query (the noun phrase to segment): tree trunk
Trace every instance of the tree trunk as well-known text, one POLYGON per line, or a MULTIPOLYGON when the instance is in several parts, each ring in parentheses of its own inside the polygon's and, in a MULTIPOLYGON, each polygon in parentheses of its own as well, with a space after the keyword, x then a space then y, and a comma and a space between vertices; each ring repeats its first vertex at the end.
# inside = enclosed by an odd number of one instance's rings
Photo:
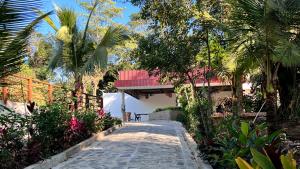
POLYGON ((278 110, 278 114, 280 114, 280 116, 279 120, 288 120, 292 115, 293 117, 293 110, 295 110, 297 106, 298 87, 297 86, 297 69, 295 68, 289 68, 281 66, 280 66, 278 70, 278 84, 279 82, 278 88, 280 100, 280 106, 278 110))
POLYGON ((234 116, 238 116, 242 111, 242 101, 243 93, 241 81, 241 76, 236 73, 233 73, 232 82, 232 112, 234 116))
POLYGON ((79 107, 82 107, 83 99, 82 97, 83 89, 82 77, 79 75, 78 75, 74 78, 76 78, 74 86, 73 99, 74 97, 74 109, 77 110, 78 110, 79 107))
POLYGON ((277 90, 276 85, 273 80, 269 81, 268 81, 267 77, 268 78, 266 74, 264 74, 264 78, 263 85, 262 85, 264 89, 265 93, 265 102, 266 100, 265 107, 267 115, 266 120, 269 126, 268 130, 269 130, 270 133, 275 131, 278 129, 277 124, 278 120, 279 120, 277 112, 277 90))
POLYGON ((208 90, 208 100, 210 108, 208 113, 211 115, 213 111, 212 108, 212 102, 211 91, 210 78, 212 77, 210 77, 212 73, 211 62, 211 54, 209 40, 209 33, 207 28, 206 33, 206 42, 207 46, 208 62, 208 67, 209 69, 207 78, 208 90))
POLYGON ((190 76, 188 72, 187 74, 186 74, 190 82, 191 86, 191 94, 192 100, 196 100, 195 99, 197 95, 197 92, 195 80, 194 81, 193 77, 190 76))
POLYGON ((277 121, 278 123, 277 114, 277 93, 275 92, 267 92, 266 95, 266 104, 265 104, 267 112, 267 122, 269 125, 269 131, 270 133, 275 131, 279 129, 278 128, 277 121))

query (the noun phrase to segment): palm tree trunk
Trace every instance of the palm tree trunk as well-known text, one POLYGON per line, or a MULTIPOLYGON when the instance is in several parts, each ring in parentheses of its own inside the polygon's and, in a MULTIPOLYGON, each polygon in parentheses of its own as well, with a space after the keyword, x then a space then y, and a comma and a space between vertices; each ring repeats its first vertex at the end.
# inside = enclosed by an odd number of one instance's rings
POLYGON ((233 104, 232 108, 232 112, 234 116, 238 116, 242 111, 242 98, 243 94, 241 82, 241 76, 239 75, 235 72, 234 74, 233 72, 232 83, 232 104, 233 104))
POLYGON ((74 106, 75 110, 78 110, 79 107, 82 107, 83 99, 82 97, 83 89, 82 76, 78 75, 75 75, 75 79, 74 90, 73 94, 74 102, 74 106))
POLYGON ((273 64, 269 57, 267 57, 266 64, 266 68, 264 76, 265 76, 265 80, 264 85, 266 93, 266 102, 265 107, 266 105, 266 111, 267 115, 266 119, 269 126, 269 132, 273 132, 277 130, 278 129, 277 120, 278 122, 277 105, 277 90, 275 82, 273 78, 271 77, 275 77, 274 74, 273 67, 272 69, 273 64))
POLYGON ((267 92, 266 95, 266 103, 267 117, 267 122, 269 125, 269 132, 273 132, 277 130, 278 129, 277 120, 278 122, 277 115, 277 93, 275 92, 267 92))

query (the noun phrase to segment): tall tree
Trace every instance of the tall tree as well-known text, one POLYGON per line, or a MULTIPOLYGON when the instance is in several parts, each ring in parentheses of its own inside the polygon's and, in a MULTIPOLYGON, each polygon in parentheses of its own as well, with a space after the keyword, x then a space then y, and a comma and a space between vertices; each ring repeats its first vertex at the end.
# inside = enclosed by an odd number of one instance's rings
POLYGON ((262 85, 266 92, 267 119, 271 123, 270 130, 276 129, 276 122, 280 119, 277 110, 277 90, 279 89, 278 82, 278 73, 280 66, 292 66, 300 64, 298 54, 299 50, 298 39, 299 31, 298 33, 299 19, 298 15, 300 11, 300 1, 286 0, 281 1, 273 0, 264 0, 260 1, 252 0, 235 0, 237 1, 228 0, 232 7, 230 12, 231 14, 230 23, 231 21, 231 27, 234 31, 236 36, 236 44, 239 46, 244 46, 244 51, 248 53, 247 56, 254 56, 259 61, 262 72, 264 76, 264 81, 262 85))
MULTIPOLYGON (((186 81, 190 82, 192 91, 193 105, 199 100, 196 85, 196 80, 202 76, 202 72, 199 70, 201 61, 203 61, 203 57, 199 57, 199 53, 204 49, 206 42, 202 40, 202 25, 196 22, 195 10, 196 6, 195 1, 190 0, 170 1, 164 1, 153 0, 149 1, 133 1, 142 7, 141 17, 148 23, 149 32, 146 37, 141 39, 137 50, 137 54, 142 68, 144 68, 155 73, 159 73, 161 77, 166 78, 174 84, 185 84, 186 81)), ((211 132, 211 126, 210 117, 212 108, 210 103, 209 105, 209 110, 202 110, 202 112, 197 112, 201 118, 200 128, 204 135, 208 136, 211 132)))
MULTIPOLYGON (((83 31, 79 30, 77 22, 78 18, 76 14, 73 10, 66 8, 61 8, 57 7, 56 12, 59 19, 60 24, 60 28, 56 27, 53 21, 49 17, 45 19, 49 24, 56 32, 57 43, 55 47, 56 51, 49 63, 49 67, 53 69, 59 67, 64 69, 68 72, 72 73, 75 79, 75 83, 74 86, 75 90, 74 92, 79 99, 81 94, 83 90, 82 78, 84 74, 94 72, 96 67, 104 68, 107 66, 108 54, 108 50, 121 43, 125 40, 129 38, 126 31, 123 27, 119 26, 115 27, 108 27, 100 42, 97 41, 88 33, 90 20, 94 12, 99 5, 99 1, 94 1, 93 6, 89 9, 89 13, 86 24, 83 31)), ((75 104, 75 108, 77 108, 77 104, 75 104)))
POLYGON ((52 45, 54 45, 54 36, 51 34, 47 35, 43 35, 37 32, 33 33, 30 39, 30 46, 29 50, 30 50, 27 60, 28 60, 28 64, 32 70, 33 69, 35 71, 36 77, 40 80, 49 80, 53 79, 54 75, 54 72, 53 72, 48 69, 48 65, 49 59, 53 54, 53 50, 52 45))
POLYGON ((182 83, 188 80, 192 86, 194 98, 196 97, 196 86, 195 82, 196 76, 194 69, 198 67, 197 55, 201 49, 200 46, 202 42, 198 40, 197 35, 193 34, 193 26, 191 21, 193 16, 192 8, 193 4, 190 0, 183 0, 181 1, 170 1, 166 2, 158 1, 146 1, 143 6, 141 15, 142 19, 146 20, 149 26, 149 34, 140 40, 137 52, 138 57, 142 67, 150 71, 154 71, 160 73, 162 77, 167 77, 171 80, 177 81, 177 83, 182 83))

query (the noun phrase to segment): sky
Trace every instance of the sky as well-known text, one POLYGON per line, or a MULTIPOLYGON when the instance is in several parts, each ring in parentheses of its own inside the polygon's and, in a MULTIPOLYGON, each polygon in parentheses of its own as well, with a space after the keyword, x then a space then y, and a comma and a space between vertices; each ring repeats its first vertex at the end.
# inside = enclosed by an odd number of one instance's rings
MULTIPOLYGON (((130 20, 130 15, 139 11, 139 8, 134 6, 129 2, 124 2, 127 0, 115 0, 117 8, 118 7, 124 8, 122 16, 114 19, 115 22, 118 23, 123 24, 127 24, 130 20)), ((53 4, 56 4, 61 7, 66 7, 74 9, 79 12, 83 11, 76 2, 76 0, 44 0, 44 4, 42 9, 44 13, 52 10, 54 9, 53 4)), ((52 28, 47 25, 46 23, 42 23, 37 29, 37 31, 43 34, 47 34, 53 32, 52 28)))

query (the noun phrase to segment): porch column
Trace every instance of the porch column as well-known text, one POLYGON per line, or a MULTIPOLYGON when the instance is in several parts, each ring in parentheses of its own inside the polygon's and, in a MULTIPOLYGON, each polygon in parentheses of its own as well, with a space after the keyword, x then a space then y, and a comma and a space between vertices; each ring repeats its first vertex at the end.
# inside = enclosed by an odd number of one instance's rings
POLYGON ((126 116, 125 100, 125 93, 123 89, 121 92, 122 93, 122 97, 121 110, 123 118, 124 123, 125 122, 128 121, 128 120, 126 116))

